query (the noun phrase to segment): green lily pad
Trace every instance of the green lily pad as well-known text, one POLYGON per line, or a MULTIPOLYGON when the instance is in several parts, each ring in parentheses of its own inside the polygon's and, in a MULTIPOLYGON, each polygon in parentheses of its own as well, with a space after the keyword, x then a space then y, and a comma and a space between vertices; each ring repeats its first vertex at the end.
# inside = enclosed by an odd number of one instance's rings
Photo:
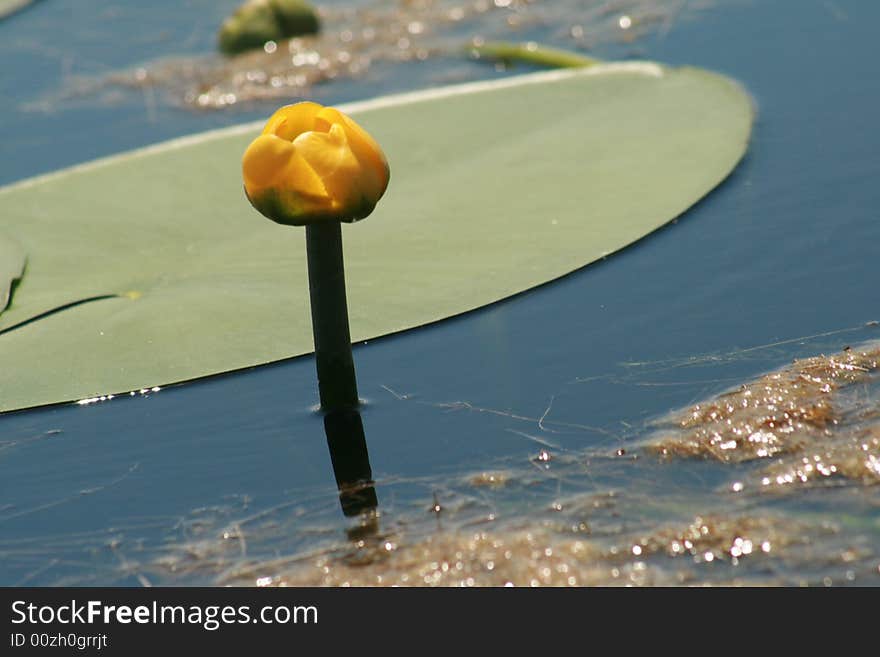
POLYGON ((19 244, 0 233, 0 315, 6 308, 10 301, 14 283, 22 276, 26 263, 26 254, 19 244))
POLYGON ((35 0, 0 0, 0 20, 15 14, 32 4, 35 0))
MULTIPOLYGON (((345 107, 384 147, 393 171, 389 190, 370 219, 343 228, 353 339, 361 340, 415 327, 480 307, 564 275, 620 249, 680 215, 726 177, 746 151, 753 115, 750 98, 734 81, 694 68, 670 69, 651 63, 629 63, 551 72, 382 99, 345 107)), ((29 256, 28 269, 16 290, 14 303, 0 318, 0 410, 4 411, 173 383, 312 352, 304 230, 276 225, 253 211, 242 192, 240 157, 261 126, 249 125, 175 141, 0 188, 0 229, 10 234, 29 256)))

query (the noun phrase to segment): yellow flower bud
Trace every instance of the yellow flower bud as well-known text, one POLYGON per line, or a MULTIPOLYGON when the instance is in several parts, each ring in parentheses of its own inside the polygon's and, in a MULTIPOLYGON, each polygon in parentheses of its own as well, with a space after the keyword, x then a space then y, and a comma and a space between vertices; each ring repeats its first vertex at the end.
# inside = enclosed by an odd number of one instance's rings
POLYGON ((246 149, 242 162, 245 193, 253 206, 266 217, 280 224, 303 225, 326 221, 353 222, 368 216, 384 193, 388 184, 390 172, 384 153, 374 139, 350 118, 338 110, 310 102, 301 102, 280 108, 269 119, 262 133, 246 149))

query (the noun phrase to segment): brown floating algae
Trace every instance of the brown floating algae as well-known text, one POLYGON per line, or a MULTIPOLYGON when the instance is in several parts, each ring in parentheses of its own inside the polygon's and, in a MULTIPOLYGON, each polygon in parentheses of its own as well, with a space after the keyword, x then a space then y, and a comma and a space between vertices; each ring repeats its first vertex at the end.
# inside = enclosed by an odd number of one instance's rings
MULTIPOLYGON (((176 546, 151 568, 178 573, 214 573, 216 584, 276 586, 394 586, 787 585, 880 584, 880 501, 873 483, 880 483, 880 411, 877 403, 880 344, 870 343, 832 355, 807 357, 670 416, 640 444, 623 451, 632 458, 618 459, 594 451, 562 453, 545 469, 524 458, 519 466, 506 462, 503 469, 484 469, 447 481, 424 480, 421 485, 443 493, 420 507, 398 507, 363 515, 342 542, 331 525, 312 527, 310 535, 321 544, 267 561, 247 555, 246 539, 265 540, 267 533, 287 531, 273 514, 256 524, 238 523, 224 528, 221 541, 207 534, 204 541, 176 546), (671 482, 646 480, 649 473, 677 462, 700 467, 700 461, 730 469, 730 476, 741 480, 725 487, 676 488, 671 482), (620 468, 626 486, 617 489, 592 482, 578 490, 578 481, 590 480, 609 467, 620 468), (798 490, 811 501, 806 505, 777 508, 773 502, 790 501, 798 490), (563 486, 575 487, 562 499, 563 486)), ((395 482, 379 480, 378 490, 392 488, 395 482)), ((300 532, 309 524, 300 517, 296 522, 300 532)))
POLYGON ((870 412, 871 404, 866 408, 859 408, 858 400, 839 398, 838 394, 854 384, 868 380, 877 370, 880 363, 880 346, 870 345, 859 349, 849 348, 834 356, 819 356, 798 360, 788 367, 768 374, 750 383, 694 406, 685 412, 672 415, 659 436, 649 442, 648 450, 664 456, 713 458, 725 462, 739 462, 796 453, 818 446, 835 446, 840 434, 848 431, 839 427, 841 420, 856 413, 870 412))

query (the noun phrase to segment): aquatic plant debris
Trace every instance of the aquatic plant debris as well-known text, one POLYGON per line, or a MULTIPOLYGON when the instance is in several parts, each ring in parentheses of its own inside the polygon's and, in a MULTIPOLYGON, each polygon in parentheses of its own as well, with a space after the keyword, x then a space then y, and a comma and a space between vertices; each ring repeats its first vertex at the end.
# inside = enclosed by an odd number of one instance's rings
MULTIPOLYGON (((361 540, 352 545, 344 555, 327 554, 307 559, 267 579, 264 583, 276 586, 513 586, 519 587, 574 586, 658 586, 685 585, 697 582, 695 573, 689 572, 692 563, 737 565, 743 559, 762 560, 770 573, 788 550, 788 559, 797 559, 797 544, 809 544, 805 528, 778 517, 747 517, 697 518, 684 527, 663 527, 650 534, 608 547, 592 538, 566 536, 540 525, 528 529, 439 532, 413 544, 398 543, 386 536, 373 541, 361 540)), ((784 579, 766 575, 761 579, 742 579, 741 583, 781 583, 784 579)), ((716 583, 722 585, 737 584, 737 577, 728 569, 716 583)))
POLYGON ((473 59, 484 59, 509 65, 519 63, 531 64, 551 68, 572 68, 589 66, 599 63, 597 59, 569 51, 546 47, 534 42, 521 43, 499 42, 477 42, 470 47, 470 53, 473 59))
MULTIPOLYGON (((703 70, 632 61, 541 73, 385 98, 342 107, 379 142, 398 173, 368 227, 346 226, 346 264, 352 339, 359 341, 427 324, 495 302, 604 258, 677 217, 713 189, 735 167, 747 148, 753 115, 750 98, 734 80, 703 70), (534 106, 554 105, 554 124, 534 120, 534 106), (537 193, 512 194, 510 190, 541 190, 537 193)), ((0 330, 79 300, 101 297, 0 335, 0 411, 148 389, 309 353, 313 350, 302 237, 269 222, 256 222, 241 189, 240 155, 263 126, 249 125, 175 141, 0 188, 4 213, 0 225, 29 254, 28 270, 16 290, 15 303, 0 316, 0 330)))
MULTIPOLYGON (((772 462, 754 476, 762 487, 778 488, 833 479, 849 479, 867 484, 880 482, 880 413, 874 397, 863 394, 863 386, 878 386, 880 362, 880 344, 869 343, 828 356, 824 355, 796 360, 790 365, 664 419, 659 430, 647 442, 647 451, 669 458, 709 458, 728 463, 737 463, 762 459, 772 462)), ((736 482, 737 493, 745 488, 745 483, 736 482)))
MULTIPOLYGON (((575 495, 541 513, 505 517, 502 504, 485 503, 492 510, 481 524, 465 519, 475 511, 466 504, 458 504, 459 522, 449 518, 450 528, 416 529, 408 522, 400 529, 277 564, 268 570, 255 564, 226 572, 230 582, 261 581, 264 585, 397 586, 569 586, 592 585, 819 585, 880 582, 877 543, 880 523, 840 516, 840 524, 802 512, 783 516, 754 509, 754 496, 766 493, 769 487, 805 484, 837 474, 860 486, 880 483, 877 467, 880 462, 880 411, 877 406, 879 342, 848 348, 834 355, 805 358, 698 406, 700 411, 740 394, 749 402, 720 420, 709 410, 704 417, 695 408, 671 414, 692 429, 694 416, 734 428, 773 407, 784 416, 794 400, 807 407, 822 397, 832 415, 818 424, 832 432, 821 437, 811 431, 806 420, 783 425, 795 433, 806 430, 811 437, 794 441, 803 447, 782 459, 756 456, 723 461, 731 465, 764 459, 773 463, 753 478, 756 487, 733 486, 739 495, 723 503, 724 512, 705 501, 707 513, 694 516, 688 524, 664 519, 676 505, 674 491, 667 491, 652 499, 661 513, 640 530, 626 528, 635 521, 631 508, 638 505, 638 494, 575 495), (806 448, 814 439, 824 445, 822 460, 806 448), (614 525, 614 517, 629 518, 629 523, 614 525), (766 395, 761 403, 754 399, 759 390, 766 395)), ((503 476, 508 485, 529 487, 526 471, 507 470, 503 476)), ((486 487, 496 476, 487 470, 467 479, 471 486, 486 487)), ((825 487, 828 503, 845 490, 825 487)), ((659 444, 653 436, 647 450, 656 452, 659 444)), ((868 494, 863 502, 869 506, 880 502, 868 494)), ((709 440, 708 455, 719 455, 709 440)), ((571 482, 571 474, 560 477, 560 482, 571 482)), ((588 457, 568 457, 572 464, 588 457)), ((512 494, 522 496, 522 487, 512 494)))
MULTIPOLYGON (((657 457, 640 437, 650 426, 626 439, 622 457, 615 454, 616 438, 581 448, 552 447, 553 459, 539 468, 531 459, 538 447, 513 448, 505 457, 475 464, 475 470, 426 476, 379 475, 375 480, 380 506, 340 526, 339 495, 328 471, 327 485, 286 491, 270 505, 245 495, 225 495, 186 514, 140 519, 105 530, 53 537, 47 546, 45 537, 0 539, 0 558, 15 565, 24 580, 48 581, 59 585, 130 584, 133 577, 142 584, 278 586, 294 585, 537 586, 880 585, 880 489, 871 478, 816 474, 812 481, 762 485, 765 468, 802 464, 801 453, 733 462, 707 458, 657 457), (89 568, 64 569, 65 554, 78 559, 88 553, 89 568), (718 486, 728 472, 731 485, 718 486), (671 472, 670 458, 682 466, 671 472)), ((880 437, 880 384, 875 373, 838 387, 831 398, 838 418, 827 449, 852 446, 849 437, 880 437)), ((470 406, 503 421, 499 431, 530 424, 535 434, 550 435, 560 427, 552 418, 514 411, 504 412, 470 406)), ((425 404, 436 413, 448 413, 449 405, 389 392, 399 404, 425 404)), ((834 355, 800 359, 812 373, 827 372, 834 355)), ((0 445, 11 452, 27 441, 55 438, 56 431, 0 445)), ((876 341, 841 351, 867 355, 880 347, 876 341)), ((78 488, 49 504, 68 504, 82 494, 78 488)), ((41 509, 1 509, 3 516, 36 513, 41 509)), ((122 470, 110 481, 95 481, 91 491, 124 479, 122 470)), ((665 361, 672 368, 691 362, 697 356, 665 361)), ((738 350, 752 356, 767 345, 738 350)), ((687 408, 670 415, 685 416, 687 408)))
MULTIPOLYGON (((266 539, 263 532, 282 533, 294 520, 275 513, 264 516, 259 523, 236 521, 219 530, 206 523, 203 539, 169 545, 160 559, 140 564, 141 571, 154 581, 208 575, 216 585, 273 586, 547 586, 796 585, 879 581, 880 573, 873 572, 878 553, 869 536, 854 535, 833 524, 735 508, 676 520, 660 518, 639 530, 621 525, 606 531, 592 531, 588 522, 572 522, 582 511, 515 512, 479 518, 476 509, 460 498, 439 525, 428 512, 418 516, 395 513, 397 519, 366 514, 344 540, 334 540, 328 527, 314 526, 311 531, 315 547, 266 559, 256 558, 249 546, 266 539)), ((598 516, 630 515, 627 507, 640 505, 639 497, 583 495, 577 498, 598 516)), ((306 518, 295 519, 301 532, 306 518)))
POLYGON ((864 430, 849 434, 832 441, 830 445, 801 449, 798 454, 779 460, 764 468, 760 474, 760 486, 765 487, 790 487, 794 484, 815 484, 831 478, 846 479, 867 484, 880 484, 880 424, 864 430))
POLYGON ((268 41, 258 48, 231 58, 216 56, 166 58, 145 63, 132 70, 114 72, 97 78, 74 77, 60 93, 63 98, 118 98, 119 89, 132 88, 158 94, 167 103, 200 111, 219 111, 260 102, 276 104, 318 94, 314 86, 340 79, 369 80, 371 85, 393 82, 396 64, 406 62, 418 63, 437 58, 462 59, 462 68, 438 76, 426 66, 425 83, 433 85, 461 82, 486 74, 465 61, 469 52, 491 41, 520 41, 523 30, 538 29, 548 32, 555 46, 585 54, 616 43, 628 48, 649 34, 666 34, 676 22, 695 17, 718 0, 627 0, 560 3, 554 0, 425 0, 389 3, 382 0, 368 0, 344 6, 319 4, 321 35, 268 41))

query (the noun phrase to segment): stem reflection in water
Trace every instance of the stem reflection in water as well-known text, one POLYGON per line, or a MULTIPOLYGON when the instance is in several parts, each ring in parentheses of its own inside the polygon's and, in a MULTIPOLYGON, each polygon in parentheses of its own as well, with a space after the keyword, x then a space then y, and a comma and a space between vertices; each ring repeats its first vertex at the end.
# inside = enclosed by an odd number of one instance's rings
POLYGON ((361 415, 356 409, 342 409, 326 413, 324 417, 324 425, 334 473, 339 491, 339 498, 343 513, 347 517, 352 517, 369 514, 374 515, 378 505, 378 501, 374 486, 361 415))

